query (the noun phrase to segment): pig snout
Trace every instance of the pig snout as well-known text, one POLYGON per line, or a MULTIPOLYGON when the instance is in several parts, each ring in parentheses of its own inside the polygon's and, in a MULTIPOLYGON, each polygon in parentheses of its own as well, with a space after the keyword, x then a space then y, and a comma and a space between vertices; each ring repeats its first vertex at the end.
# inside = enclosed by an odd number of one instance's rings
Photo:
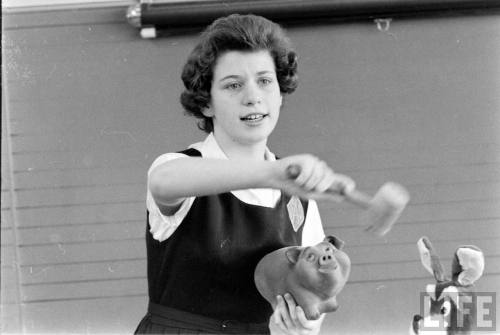
POLYGON ((333 270, 337 268, 338 264, 334 254, 335 250, 334 248, 327 246, 324 250, 318 261, 319 261, 320 268, 329 269, 333 270))
POLYGON ((326 248, 325 252, 323 254, 319 259, 320 265, 324 265, 330 263, 334 261, 333 252, 331 248, 326 248))

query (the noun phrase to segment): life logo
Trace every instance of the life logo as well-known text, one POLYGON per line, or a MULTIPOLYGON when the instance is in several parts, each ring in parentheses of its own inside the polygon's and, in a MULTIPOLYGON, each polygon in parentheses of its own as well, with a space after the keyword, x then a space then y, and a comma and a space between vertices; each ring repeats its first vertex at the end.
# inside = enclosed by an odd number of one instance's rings
POLYGON ((435 335, 444 334, 450 335, 457 334, 469 334, 473 331, 496 331, 496 292, 475 292, 474 284, 482 275, 484 271, 484 254, 478 247, 470 245, 460 246, 455 252, 452 263, 451 277, 446 276, 443 266, 436 251, 427 237, 422 237, 417 243, 422 264, 426 270, 434 276, 436 283, 427 285, 426 292, 420 292, 420 314, 415 315, 410 327, 410 334, 431 334, 435 335))
POLYGON ((496 292, 478 292, 470 291, 469 288, 458 287, 451 285, 446 287, 429 284, 426 288, 426 292, 421 292, 420 297, 420 314, 414 317, 412 329, 416 330, 410 334, 430 334, 439 335, 441 330, 443 334, 469 333, 473 331, 496 331, 496 292))

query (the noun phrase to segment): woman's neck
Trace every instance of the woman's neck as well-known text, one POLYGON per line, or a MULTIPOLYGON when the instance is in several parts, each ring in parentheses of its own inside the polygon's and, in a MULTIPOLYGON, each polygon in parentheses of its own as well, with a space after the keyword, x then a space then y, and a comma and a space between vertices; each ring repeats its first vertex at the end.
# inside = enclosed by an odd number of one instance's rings
POLYGON ((250 144, 242 143, 225 138, 220 138, 214 133, 215 138, 218 144, 222 150, 229 159, 242 159, 261 160, 265 160, 265 154, 267 146, 266 141, 255 143, 250 144))

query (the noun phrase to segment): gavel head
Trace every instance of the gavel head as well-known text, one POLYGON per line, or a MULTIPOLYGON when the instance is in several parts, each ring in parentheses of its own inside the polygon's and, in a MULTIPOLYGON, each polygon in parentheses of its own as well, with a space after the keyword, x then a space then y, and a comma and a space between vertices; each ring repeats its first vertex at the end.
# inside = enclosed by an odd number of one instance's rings
POLYGON ((410 197, 408 191, 403 186, 393 182, 388 182, 381 187, 371 200, 369 209, 368 210, 368 222, 366 230, 378 236, 382 236, 388 233, 402 213, 409 201, 410 197))
POLYGON ((263 297, 275 308, 276 302, 276 296, 290 293, 298 305, 302 307, 308 319, 318 319, 322 313, 335 311, 338 307, 336 296, 344 287, 348 279, 351 265, 350 260, 346 253, 342 250, 343 242, 335 237, 329 236, 322 242, 314 246, 304 247, 295 246, 282 248, 268 254, 258 263, 255 273, 255 281, 257 288, 263 297))

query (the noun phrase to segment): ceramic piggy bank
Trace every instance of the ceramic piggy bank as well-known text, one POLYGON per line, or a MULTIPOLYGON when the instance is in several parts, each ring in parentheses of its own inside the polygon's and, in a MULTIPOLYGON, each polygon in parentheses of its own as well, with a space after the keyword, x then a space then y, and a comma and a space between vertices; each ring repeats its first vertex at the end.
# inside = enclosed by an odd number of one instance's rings
POLYGON ((302 307, 308 320, 317 320, 322 313, 335 311, 338 307, 336 296, 342 289, 347 282, 351 267, 350 260, 347 254, 341 250, 345 243, 333 236, 328 236, 320 243, 314 246, 306 247, 291 246, 276 250, 268 254, 261 259, 256 268, 254 277, 256 286, 261 295, 275 308, 277 303, 276 296, 290 293, 298 305, 302 307))

